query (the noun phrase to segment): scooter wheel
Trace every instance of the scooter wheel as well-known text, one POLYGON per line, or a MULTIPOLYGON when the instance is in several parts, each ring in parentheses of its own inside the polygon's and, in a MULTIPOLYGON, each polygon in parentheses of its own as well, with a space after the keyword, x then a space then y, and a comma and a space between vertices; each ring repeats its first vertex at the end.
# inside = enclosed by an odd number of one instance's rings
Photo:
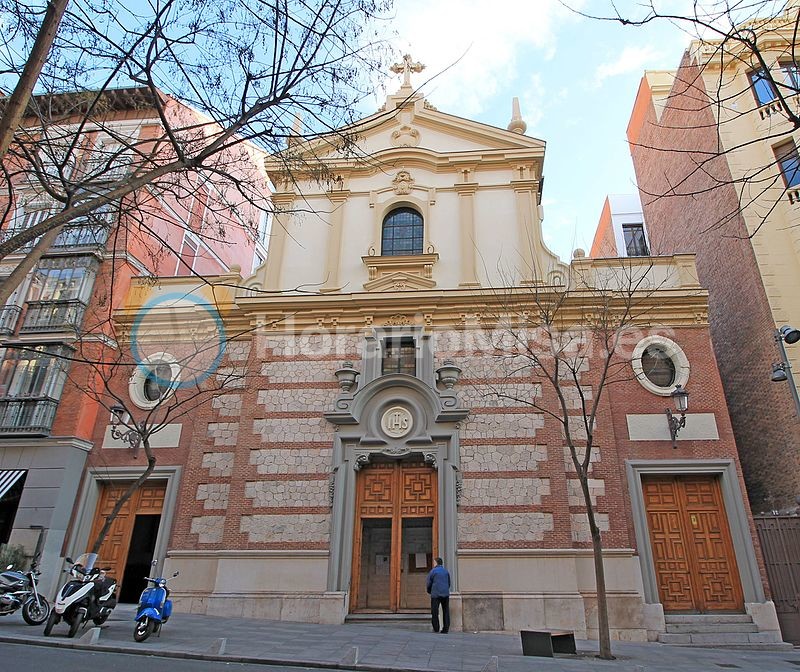
POLYGON ((152 619, 146 617, 137 622, 134 634, 134 640, 137 642, 142 642, 149 638, 152 633, 154 632, 156 624, 152 619))
POLYGON ((99 626, 105 623, 109 616, 109 613, 105 613, 101 615, 96 617, 92 619, 94 624, 98 626, 99 626))
POLYGON ((59 616, 55 610, 51 611, 46 624, 43 633, 45 637, 50 635, 55 624, 57 624, 60 620, 59 616))
POLYGON ((68 633, 68 637, 73 638, 77 633, 82 623, 82 621, 79 615, 75 614, 74 619, 70 624, 69 632, 68 633))

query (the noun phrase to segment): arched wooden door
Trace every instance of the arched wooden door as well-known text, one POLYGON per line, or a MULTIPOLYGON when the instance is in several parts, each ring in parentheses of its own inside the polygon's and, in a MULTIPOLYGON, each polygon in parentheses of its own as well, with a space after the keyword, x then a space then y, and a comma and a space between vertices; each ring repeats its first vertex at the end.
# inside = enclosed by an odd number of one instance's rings
POLYGON ((421 462, 395 462, 370 463, 359 471, 356 482, 356 506, 350 604, 351 612, 415 611, 430 608, 425 588, 425 581, 437 552, 437 479, 435 470, 421 462))

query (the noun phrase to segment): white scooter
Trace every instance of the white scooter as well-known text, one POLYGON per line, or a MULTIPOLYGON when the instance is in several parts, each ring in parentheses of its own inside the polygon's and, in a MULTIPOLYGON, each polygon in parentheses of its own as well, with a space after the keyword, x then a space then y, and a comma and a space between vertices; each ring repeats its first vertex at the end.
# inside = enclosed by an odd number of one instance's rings
POLYGON ((72 563, 72 567, 68 570, 71 578, 58 592, 55 603, 45 626, 44 635, 49 637, 54 626, 63 619, 69 624, 68 637, 74 637, 82 625, 91 619, 97 625, 104 623, 116 604, 116 580, 106 576, 106 570, 93 567, 98 557, 96 553, 87 553, 80 556, 74 561, 67 557, 68 562, 72 563))

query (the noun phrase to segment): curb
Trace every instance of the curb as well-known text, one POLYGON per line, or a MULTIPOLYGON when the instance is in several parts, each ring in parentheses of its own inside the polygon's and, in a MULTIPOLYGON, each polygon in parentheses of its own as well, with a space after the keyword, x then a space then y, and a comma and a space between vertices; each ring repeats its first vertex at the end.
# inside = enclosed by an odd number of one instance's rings
POLYGON ((164 650, 156 650, 144 648, 97 644, 93 645, 83 644, 74 640, 65 641, 36 639, 36 640, 5 635, 0 635, 0 643, 7 643, 55 648, 63 648, 86 651, 130 654, 130 655, 153 656, 167 658, 264 665, 311 668, 316 669, 331 669, 362 672, 430 672, 430 668, 397 667, 365 664, 346 664, 314 660, 267 658, 242 655, 219 655, 186 651, 164 650))

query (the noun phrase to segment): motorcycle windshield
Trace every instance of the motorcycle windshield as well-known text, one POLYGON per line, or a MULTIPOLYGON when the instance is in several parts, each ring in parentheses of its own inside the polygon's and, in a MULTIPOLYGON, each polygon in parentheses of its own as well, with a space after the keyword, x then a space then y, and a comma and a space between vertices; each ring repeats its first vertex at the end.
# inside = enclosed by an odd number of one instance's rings
POLYGON ((93 568, 98 556, 96 553, 84 553, 77 558, 74 563, 76 565, 81 565, 85 571, 89 571, 93 568))

